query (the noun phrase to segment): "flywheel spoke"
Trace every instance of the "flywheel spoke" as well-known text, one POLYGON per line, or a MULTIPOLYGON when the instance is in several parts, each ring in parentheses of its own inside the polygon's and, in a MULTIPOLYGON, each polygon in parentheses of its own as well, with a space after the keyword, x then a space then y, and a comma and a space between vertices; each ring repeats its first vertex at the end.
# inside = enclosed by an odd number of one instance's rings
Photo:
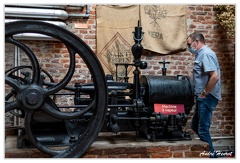
POLYGON ((12 111, 10 110, 16 109, 20 106, 17 100, 16 100, 9 102, 5 102, 5 112, 12 111))

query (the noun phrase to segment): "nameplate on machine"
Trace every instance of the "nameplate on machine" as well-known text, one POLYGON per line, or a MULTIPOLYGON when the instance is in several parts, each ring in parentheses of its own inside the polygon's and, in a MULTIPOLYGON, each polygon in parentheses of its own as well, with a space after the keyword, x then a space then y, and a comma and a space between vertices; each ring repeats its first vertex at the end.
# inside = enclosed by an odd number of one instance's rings
POLYGON ((162 112, 161 113, 165 115, 168 114, 175 114, 173 115, 180 113, 185 113, 184 108, 184 104, 154 104, 154 112, 158 113, 162 112))

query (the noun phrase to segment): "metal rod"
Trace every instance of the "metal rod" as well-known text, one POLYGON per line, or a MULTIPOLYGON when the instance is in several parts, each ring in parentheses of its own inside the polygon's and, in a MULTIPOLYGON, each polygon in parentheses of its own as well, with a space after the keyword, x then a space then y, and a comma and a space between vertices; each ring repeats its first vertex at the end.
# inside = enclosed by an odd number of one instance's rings
POLYGON ((152 118, 144 117, 118 117, 118 119, 125 120, 149 120, 152 118))
MULTIPOLYGON (((221 136, 219 137, 211 137, 212 140, 219 139, 235 139, 235 137, 233 136, 221 136)), ((195 138, 193 139, 199 140, 201 138, 195 138)))
MULTIPOLYGON (((71 105, 67 106, 56 106, 59 108, 83 108, 89 106, 87 105, 71 105)), ((123 107, 133 107, 133 105, 131 104, 121 104, 119 105, 108 105, 108 108, 123 107)))

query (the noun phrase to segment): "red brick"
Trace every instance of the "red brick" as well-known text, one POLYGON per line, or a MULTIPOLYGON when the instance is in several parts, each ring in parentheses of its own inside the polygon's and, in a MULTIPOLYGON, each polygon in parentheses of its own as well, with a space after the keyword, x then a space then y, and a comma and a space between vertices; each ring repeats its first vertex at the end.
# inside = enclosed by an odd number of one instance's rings
POLYGON ((98 158, 98 156, 96 155, 85 155, 84 158, 98 158))
POLYGON ((29 158, 29 153, 5 153, 5 158, 29 158))
POLYGON ((148 148, 139 146, 137 147, 124 149, 127 151, 125 151, 127 155, 128 154, 133 154, 146 153, 147 151, 147 149, 148 148))
POLYGON ((148 151, 149 153, 153 153, 164 152, 169 150, 168 147, 169 146, 161 146, 159 147, 148 147, 148 151))
POLYGON ((130 153, 129 158, 141 158, 141 154, 131 154, 130 153))
MULTIPOLYGON (((201 158, 200 155, 201 152, 197 151, 192 151, 188 152, 189 151, 185 152, 185 158, 201 158)), ((203 151, 202 150, 202 152, 203 152, 203 151)))
POLYGON ((89 154, 94 155, 104 155, 104 153, 103 149, 92 149, 90 146, 89 150, 84 154, 87 155, 89 154))
POLYGON ((180 145, 182 146, 170 146, 170 151, 185 151, 190 149, 190 147, 185 145, 180 145))
POLYGON ((209 149, 209 145, 207 144, 203 145, 192 145, 194 146, 190 147, 190 151, 208 151, 209 149))
POLYGON ((172 157, 172 153, 170 152, 166 152, 162 153, 153 153, 151 154, 151 158, 168 158, 172 157))
POLYGON ((121 154, 125 154, 126 153, 126 149, 122 147, 120 148, 116 148, 104 149, 104 153, 102 154, 107 155, 121 154))
POLYGON ((173 154, 173 158, 183 158, 183 152, 174 152, 173 154))

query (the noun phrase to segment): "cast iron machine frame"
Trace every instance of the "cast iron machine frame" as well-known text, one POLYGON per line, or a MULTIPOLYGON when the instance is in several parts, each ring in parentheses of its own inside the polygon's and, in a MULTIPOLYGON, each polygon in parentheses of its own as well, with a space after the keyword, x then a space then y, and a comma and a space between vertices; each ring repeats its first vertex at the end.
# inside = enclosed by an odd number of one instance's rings
MULTIPOLYGON (((77 36, 63 28, 48 23, 36 21, 18 21, 5 24, 5 42, 17 46, 26 54, 30 61, 31 66, 22 66, 11 68, 5 72, 5 84, 12 89, 5 97, 5 112, 10 112, 16 116, 24 119, 24 136, 23 140, 27 139, 31 144, 40 150, 54 157, 81 157, 88 149, 101 131, 110 131, 116 133, 123 131, 136 131, 137 135, 141 135, 151 141, 159 139, 190 140, 188 133, 183 133, 182 128, 186 123, 188 115, 193 104, 193 85, 189 77, 183 76, 174 77, 166 76, 166 69, 164 64, 163 76, 140 76, 140 69, 147 69, 147 63, 141 60, 141 56, 143 52, 143 47, 141 43, 143 36, 142 28, 139 22, 133 33, 135 43, 132 47, 132 51, 134 58, 133 64, 127 64, 117 63, 116 66, 123 65, 127 71, 128 66, 135 66, 133 84, 128 83, 128 75, 125 76, 125 82, 114 81, 111 75, 105 76, 102 66, 93 51, 77 36), (42 34, 53 37, 65 45, 69 53, 69 66, 65 76, 61 81, 55 82, 51 75, 41 67, 37 57, 33 52, 29 46, 22 41, 14 38, 14 35, 22 33, 35 33, 42 34), (76 82, 73 86, 69 85, 74 73, 77 64, 76 58, 80 57, 86 65, 92 77, 92 82, 81 84, 76 82), (155 103, 169 104, 173 104, 184 106, 185 111, 178 112, 170 115, 155 111, 154 107, 155 103), (74 104, 69 106, 62 106, 55 102, 59 95, 72 95, 74 100, 74 104), (26 72, 21 76, 14 75, 15 71, 28 69, 31 73, 26 72), (46 81, 42 73, 49 77, 51 81, 46 81), (180 100, 171 101, 172 98, 177 98, 180 100), (64 146, 64 148, 58 148, 59 145, 64 146), (62 109, 69 110, 64 112, 62 109)), ((23 146, 21 141, 19 146, 23 146)))

